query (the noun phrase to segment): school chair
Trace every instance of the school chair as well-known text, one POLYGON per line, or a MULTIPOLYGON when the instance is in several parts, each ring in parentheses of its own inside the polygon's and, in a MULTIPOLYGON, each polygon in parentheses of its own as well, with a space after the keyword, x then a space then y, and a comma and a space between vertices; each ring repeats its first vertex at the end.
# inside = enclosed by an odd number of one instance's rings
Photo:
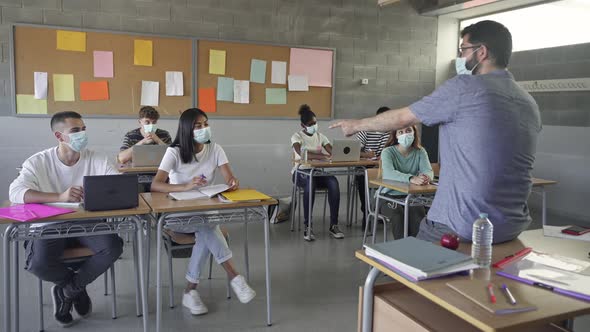
MULTIPOLYGON (((163 237, 165 248, 168 258, 169 281, 170 285, 169 290, 169 307, 174 309, 174 288, 173 269, 172 258, 189 258, 192 253, 192 249, 198 238, 195 239, 194 233, 179 233, 164 228, 163 237)), ((208 279, 211 279, 212 271, 213 255, 209 254, 209 274, 208 279)), ((221 231, 229 246, 229 234, 224 227, 220 227, 221 231)), ((227 298, 231 299, 230 282, 228 277, 227 284, 227 298)), ((246 263, 248 266, 248 258, 246 255, 246 263)))
POLYGON ((387 237, 387 218, 379 213, 379 211, 375 211, 375 204, 374 193, 378 186, 371 184, 370 181, 378 179, 382 177, 381 167, 377 168, 368 168, 364 170, 365 176, 365 217, 366 223, 362 242, 363 246, 366 242, 366 239, 369 229, 372 229, 371 220, 375 223, 377 219, 383 221, 384 241, 386 241, 387 237))
MULTIPOLYGON (((298 231, 302 230, 301 229, 301 219, 302 213, 303 199, 310 199, 304 195, 304 188, 297 186, 294 182, 293 189, 291 199, 291 211, 290 215, 291 221, 291 231, 294 231, 294 225, 295 219, 294 215, 295 205, 298 205, 298 231), (297 203, 301 202, 301 204, 297 203)), ((325 228, 326 212, 327 208, 328 198, 328 192, 327 188, 316 187, 315 193, 317 198, 317 195, 324 195, 323 217, 322 221, 324 230, 325 228)))
MULTIPOLYGON (((62 258, 63 263, 71 270, 75 271, 88 259, 94 255, 94 253, 90 248, 81 246, 65 249, 62 258)), ((110 268, 111 287, 112 299, 112 319, 117 319, 116 298, 115 267, 113 263, 110 268)), ((39 331, 44 331, 43 299, 43 291, 42 280, 38 278, 38 293, 39 315, 39 331)), ((139 295, 141 291, 139 288, 139 272, 137 262, 137 249, 134 241, 134 256, 136 271, 136 305, 137 317, 141 316, 139 299, 139 295)), ((108 295, 108 280, 107 271, 104 274, 104 296, 108 295)))

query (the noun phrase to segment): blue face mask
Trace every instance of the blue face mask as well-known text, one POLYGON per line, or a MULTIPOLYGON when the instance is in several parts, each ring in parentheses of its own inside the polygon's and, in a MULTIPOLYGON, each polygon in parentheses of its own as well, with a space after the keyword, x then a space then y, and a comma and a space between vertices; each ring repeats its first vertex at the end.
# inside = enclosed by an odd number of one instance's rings
POLYGON ((414 140, 414 133, 406 133, 408 134, 403 134, 397 137, 399 144, 405 148, 407 148, 411 146, 413 144, 414 140))
POLYGON ((314 135, 318 130, 318 125, 317 123, 311 126, 307 127, 306 128, 306 132, 310 134, 310 135, 314 135))
POLYGON ((146 133, 149 133, 156 132, 157 128, 156 124, 146 124, 148 125, 143 125, 143 128, 146 133))
MULTIPOLYGON (((455 67, 457 75, 471 75, 473 74, 473 70, 481 63, 479 61, 472 69, 468 69, 467 66, 467 57, 460 57, 455 59, 455 67)), ((476 52, 481 46, 479 48, 475 49, 472 53, 472 54, 476 52)))
POLYGON ((211 131, 210 127, 206 127, 201 129, 195 130, 193 132, 195 142, 202 144, 209 142, 211 138, 211 131))
POLYGON ((86 148, 88 142, 88 138, 86 132, 87 131, 79 131, 81 132, 72 133, 68 134, 69 140, 69 142, 65 142, 71 149, 77 152, 79 152, 86 148))

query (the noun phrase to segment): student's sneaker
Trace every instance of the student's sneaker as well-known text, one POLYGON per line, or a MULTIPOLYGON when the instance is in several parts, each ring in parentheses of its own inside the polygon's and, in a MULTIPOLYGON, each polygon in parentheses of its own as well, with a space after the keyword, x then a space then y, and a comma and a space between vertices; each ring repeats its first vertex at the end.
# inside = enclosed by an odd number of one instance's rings
POLYGON ((339 225, 331 225, 329 231, 330 235, 336 239, 343 239, 344 237, 344 235, 340 230, 338 226, 339 225))
POLYGON ((74 309, 77 313, 77 314, 83 318, 85 318, 89 317, 92 312, 92 303, 90 298, 85 288, 73 299, 73 305, 74 309))
POLYGON ((208 313, 208 309, 202 301, 197 291, 195 290, 191 290, 187 293, 184 293, 182 302, 183 306, 184 306, 190 310, 191 314, 196 315, 200 315, 208 313))
POLYGON ((233 290, 241 303, 248 303, 256 296, 256 292, 248 285, 244 277, 239 275, 232 279, 230 283, 233 290))
POLYGON ((63 327, 67 327, 71 326, 74 322, 73 318, 71 314, 72 306, 72 300, 66 297, 63 291, 62 287, 55 285, 51 288, 54 311, 54 317, 59 324, 63 327))
POLYGON ((314 241, 315 239, 315 237, 312 229, 311 231, 308 226, 305 226, 304 232, 304 236, 303 236, 306 241, 314 241))

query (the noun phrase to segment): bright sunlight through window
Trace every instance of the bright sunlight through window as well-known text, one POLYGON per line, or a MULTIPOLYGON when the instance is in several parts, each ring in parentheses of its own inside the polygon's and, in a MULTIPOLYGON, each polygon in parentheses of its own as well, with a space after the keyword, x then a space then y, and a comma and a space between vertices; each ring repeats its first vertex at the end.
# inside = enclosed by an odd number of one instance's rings
POLYGON ((471 24, 485 20, 493 20, 501 23, 509 29, 512 35, 514 52, 527 50, 586 43, 590 43, 590 0, 563 0, 535 6, 475 18, 462 21, 460 25, 461 29, 471 24))

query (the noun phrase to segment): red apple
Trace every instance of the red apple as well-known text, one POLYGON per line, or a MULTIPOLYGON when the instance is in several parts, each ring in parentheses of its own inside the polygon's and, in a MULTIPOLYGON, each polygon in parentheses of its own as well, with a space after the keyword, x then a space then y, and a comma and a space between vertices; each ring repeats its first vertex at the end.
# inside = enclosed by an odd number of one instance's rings
POLYGON ((459 246, 459 237, 457 234, 449 233, 445 233, 441 238, 440 242, 443 247, 453 250, 456 250, 459 246))

